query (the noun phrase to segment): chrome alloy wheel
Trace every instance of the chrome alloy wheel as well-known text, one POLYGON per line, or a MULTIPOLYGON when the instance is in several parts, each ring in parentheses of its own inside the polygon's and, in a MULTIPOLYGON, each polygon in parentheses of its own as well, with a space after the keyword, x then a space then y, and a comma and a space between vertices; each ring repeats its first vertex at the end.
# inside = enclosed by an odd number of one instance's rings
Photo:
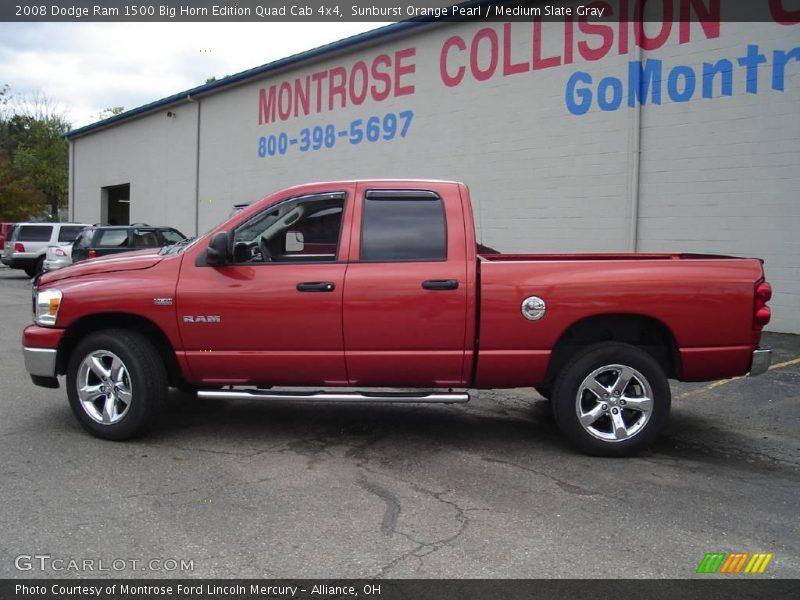
POLYGON ((85 412, 95 421, 104 425, 109 425, 119 422, 127 413, 130 407, 132 392, 132 386, 129 373, 125 365, 119 357, 113 353, 105 350, 95 350, 84 357, 78 369, 77 386, 78 397, 85 412))
POLYGON ((611 364, 596 369, 585 378, 578 389, 575 405, 579 422, 590 435, 603 441, 618 442, 629 439, 642 430, 651 417, 653 405, 653 393, 649 381, 638 371, 626 365, 611 364))

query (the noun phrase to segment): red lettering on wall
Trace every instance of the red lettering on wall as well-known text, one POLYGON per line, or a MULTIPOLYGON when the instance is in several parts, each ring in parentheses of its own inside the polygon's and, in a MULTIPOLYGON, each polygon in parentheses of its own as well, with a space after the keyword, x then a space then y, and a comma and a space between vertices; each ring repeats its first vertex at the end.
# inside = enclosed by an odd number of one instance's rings
POLYGON ((682 44, 690 42, 692 21, 693 17, 701 26, 707 39, 718 38, 720 34, 720 0, 709 0, 708 5, 704 5, 702 0, 682 0, 680 7, 679 42, 682 44))
POLYGON ((465 51, 467 47, 465 42, 461 37, 456 35, 449 38, 444 42, 440 55, 440 76, 444 84, 449 87, 458 86, 463 79, 466 69, 463 65, 459 66, 456 70, 455 75, 451 75, 448 69, 448 56, 452 48, 456 48, 461 52, 465 51))
POLYGON ((368 92, 368 70, 365 61, 357 61, 354 65, 352 69, 349 81, 349 90, 351 102, 357 106, 363 104, 368 92), (360 83, 359 81, 357 75, 360 75, 360 83), (356 88, 360 85, 360 89, 356 88))
POLYGON ((409 63, 403 64, 404 60, 413 58, 416 53, 416 47, 412 47, 395 52, 395 97, 413 94, 415 90, 415 86, 411 84, 404 86, 401 81, 404 76, 413 74, 416 69, 415 63, 409 63))
POLYGON ((346 83, 347 71, 342 67, 335 67, 329 70, 330 83, 329 84, 329 88, 328 110, 334 110, 334 100, 335 96, 340 96, 340 108, 344 108, 346 105, 346 83))
POLYGON ((263 87, 259 91, 259 125, 276 121, 275 120, 275 98, 276 94, 275 85, 269 87, 269 93, 263 87))
POLYGON ((316 112, 319 113, 322 111, 322 83, 326 78, 327 80, 328 72, 326 71, 314 73, 311 77, 316 84, 316 112))
POLYGON ((380 65, 384 65, 387 68, 391 66, 391 59, 387 54, 382 54, 375 58, 372 64, 371 74, 374 80, 383 83, 383 89, 379 90, 378 86, 374 84, 371 87, 371 96, 374 101, 382 101, 389 97, 391 90, 391 76, 385 71, 379 69, 380 65))
POLYGON ((660 23, 661 27, 658 34, 654 37, 649 37, 648 33, 645 28, 645 21, 652 18, 644 11, 648 0, 637 0, 634 13, 634 30, 636 42, 643 50, 654 50, 663 46, 668 39, 671 31, 673 14, 673 0, 661 0, 662 14, 659 21, 651 22, 651 26, 660 23))
POLYGON ((784 0, 769 0, 769 7, 771 16, 776 23, 783 25, 793 25, 800 24, 800 8, 796 10, 787 10, 784 5, 784 0))
POLYGON ((495 30, 491 28, 482 28, 474 35, 470 48, 470 67, 474 78, 478 81, 484 81, 490 78, 494 73, 498 64, 498 39, 495 30), (488 66, 484 69, 481 68, 479 60, 480 42, 485 39, 489 42, 489 61, 488 66))
POLYGON ((295 100, 294 115, 295 117, 299 116, 299 110, 302 109, 304 115, 308 115, 310 111, 310 76, 306 76, 304 80, 299 78, 295 82, 295 100))
POLYGON ((286 120, 291 116, 292 106, 292 88, 288 82, 282 82, 278 94, 278 113, 281 120, 286 120))
POLYGON ((552 56, 545 58, 542 57, 542 24, 540 18, 535 18, 533 24, 533 49, 532 64, 534 70, 538 70, 561 65, 561 56, 552 56))
MULTIPOLYGON (((613 45, 614 33, 613 29, 608 25, 600 23, 591 23, 585 15, 578 18, 578 29, 588 36, 596 36, 600 38, 598 45, 593 46, 584 40, 578 42, 578 50, 580 55, 585 59, 591 61, 599 60, 605 57, 610 51, 613 45)), ((611 6, 606 2, 594 2, 588 5, 591 7, 603 8, 605 14, 613 14, 611 6)))
POLYGON ((503 75, 511 75, 530 71, 530 62, 512 63, 512 27, 511 23, 504 23, 503 28, 503 75))

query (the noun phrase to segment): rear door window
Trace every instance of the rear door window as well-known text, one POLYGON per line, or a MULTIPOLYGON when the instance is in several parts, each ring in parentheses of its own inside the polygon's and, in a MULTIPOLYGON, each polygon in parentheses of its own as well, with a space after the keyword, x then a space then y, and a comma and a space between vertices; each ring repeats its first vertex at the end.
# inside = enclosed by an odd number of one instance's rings
POLYGON ((20 226, 19 232, 16 239, 21 242, 48 242, 52 236, 53 226, 35 225, 20 226))
POLYGON ((135 229, 133 233, 133 247, 138 248, 151 248, 160 246, 156 231, 151 229, 146 230, 142 229, 135 229))
POLYGON ((128 230, 124 229, 109 229, 107 230, 101 231, 97 243, 97 247, 102 248, 117 248, 128 247, 128 230))
POLYGON ((367 192, 364 203, 360 255, 362 261, 440 261, 446 259, 446 226, 443 203, 440 197, 433 192, 402 190, 393 195, 388 189, 377 192, 367 192))
POLYGON ((73 245, 74 248, 83 249, 87 249, 91 247, 91 241, 95 231, 94 229, 88 229, 90 230, 85 230, 78 236, 73 245))
POLYGON ((74 242, 77 237, 81 232, 84 228, 84 226, 62 226, 59 231, 58 242, 62 242, 67 243, 74 242))

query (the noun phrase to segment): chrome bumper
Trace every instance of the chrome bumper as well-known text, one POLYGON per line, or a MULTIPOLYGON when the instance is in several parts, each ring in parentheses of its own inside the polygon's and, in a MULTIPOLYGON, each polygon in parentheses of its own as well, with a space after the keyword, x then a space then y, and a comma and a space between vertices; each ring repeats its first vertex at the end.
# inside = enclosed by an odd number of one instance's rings
POLYGON ((25 366, 30 375, 49 378, 56 377, 56 364, 57 350, 45 348, 33 348, 23 347, 23 351, 25 366))
POLYGON ((756 376, 765 373, 768 369, 771 363, 772 351, 771 349, 758 349, 753 352, 751 366, 749 376, 756 376))

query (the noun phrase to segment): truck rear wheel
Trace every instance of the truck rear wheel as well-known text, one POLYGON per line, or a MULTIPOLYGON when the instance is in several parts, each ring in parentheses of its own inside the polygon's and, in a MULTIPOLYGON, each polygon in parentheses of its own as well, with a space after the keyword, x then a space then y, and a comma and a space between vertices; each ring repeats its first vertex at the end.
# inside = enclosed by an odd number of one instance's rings
POLYGON ((587 347, 573 358, 561 371, 554 386, 552 404, 555 419, 560 429, 571 442, 588 454, 599 456, 630 456, 642 451, 652 443, 666 424, 671 402, 670 388, 663 370, 653 357, 644 351, 632 345, 614 342, 604 342, 587 347))
POLYGON ((167 392, 167 380, 166 371, 158 352, 151 342, 141 334, 126 330, 112 329, 92 333, 78 345, 71 356, 67 373, 67 393, 73 413, 84 428, 97 437, 113 440, 125 440, 143 433, 154 421, 161 409, 167 392))

